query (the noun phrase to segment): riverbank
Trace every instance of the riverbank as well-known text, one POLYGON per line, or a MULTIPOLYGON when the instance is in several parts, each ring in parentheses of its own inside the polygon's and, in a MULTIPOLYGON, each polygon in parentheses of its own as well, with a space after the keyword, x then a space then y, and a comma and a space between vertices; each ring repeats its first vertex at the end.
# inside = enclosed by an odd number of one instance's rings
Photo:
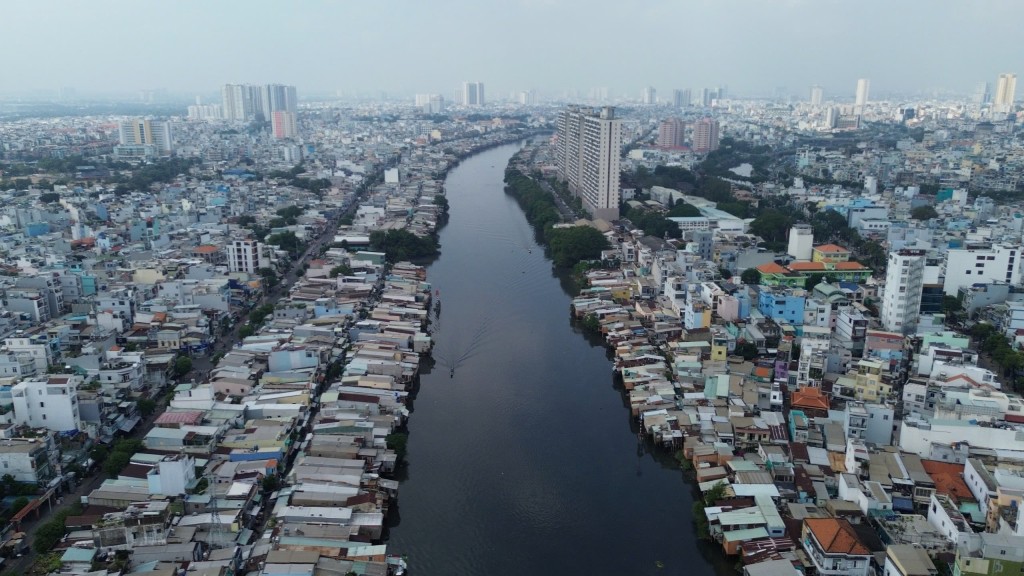
POLYGON ((656 457, 622 421, 622 396, 611 376, 611 365, 604 348, 581 338, 581 331, 554 319, 563 317, 569 298, 562 285, 562 273, 553 269, 514 198, 504 193, 504 170, 517 145, 486 150, 451 171, 444 185, 450 204, 450 219, 439 235, 443 252, 426 268, 430 283, 444 304, 440 316, 432 325, 436 366, 422 369, 414 414, 409 420, 407 466, 398 472, 403 496, 389 517, 391 548, 409 556, 415 573, 511 576, 524 573, 567 576, 613 573, 715 575, 717 570, 700 561, 701 551, 692 545, 691 496, 680 488, 680 471, 671 459, 656 457), (566 554, 566 550, 591 551, 584 554, 566 554))

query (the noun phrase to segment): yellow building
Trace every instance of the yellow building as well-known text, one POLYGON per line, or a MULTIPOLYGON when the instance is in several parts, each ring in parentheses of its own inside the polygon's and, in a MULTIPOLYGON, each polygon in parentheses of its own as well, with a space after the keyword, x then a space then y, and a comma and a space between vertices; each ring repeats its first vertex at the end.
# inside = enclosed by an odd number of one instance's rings
POLYGON ((850 251, 840 246, 833 244, 825 244, 813 248, 812 253, 812 262, 818 262, 831 263, 846 262, 850 260, 850 251))
POLYGON ((854 397, 858 400, 868 402, 876 402, 887 397, 892 391, 891 386, 883 377, 883 364, 879 362, 866 360, 860 360, 850 375, 854 381, 854 397))

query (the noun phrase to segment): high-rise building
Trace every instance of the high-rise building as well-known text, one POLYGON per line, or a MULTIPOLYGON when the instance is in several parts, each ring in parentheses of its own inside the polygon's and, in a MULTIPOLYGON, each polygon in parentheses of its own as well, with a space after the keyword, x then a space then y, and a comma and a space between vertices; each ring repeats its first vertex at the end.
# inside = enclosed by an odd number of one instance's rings
POLYGON ((705 153, 717 150, 719 143, 719 122, 712 118, 703 118, 694 123, 692 146, 693 150, 698 153, 705 153))
POLYGON ((1015 98, 1016 75, 1007 73, 1005 74, 1000 74, 998 78, 996 91, 994 95, 994 110, 997 112, 1007 113, 1011 111, 1013 107, 1015 98))
POLYGON ((285 111, 297 116, 297 94, 296 87, 277 84, 270 84, 259 87, 260 97, 260 110, 263 114, 265 119, 269 120, 273 117, 273 113, 277 111, 285 111))
POLYGON ((984 105, 991 102, 991 97, 990 84, 987 82, 981 82, 976 87, 973 98, 975 104, 984 105))
POLYGON ((532 90, 523 90, 518 95, 519 104, 524 105, 535 105, 537 102, 537 97, 536 93, 532 90))
POLYGON ((436 94, 415 94, 415 105, 425 114, 440 114, 444 112, 445 108, 445 101, 442 95, 436 94))
POLYGON ((295 138, 298 134, 295 114, 284 110, 277 110, 272 113, 272 126, 273 134, 275 139, 284 139, 295 138))
POLYGON ((480 82, 463 82, 461 94, 461 104, 464 106, 483 106, 485 103, 484 88, 484 83, 480 82))
POLYGON ((222 90, 222 115, 226 120, 245 121, 255 120, 262 121, 272 121, 273 111, 287 111, 297 116, 297 92, 295 87, 277 84, 259 85, 225 84, 222 90))
POLYGON ((858 79, 855 98, 856 113, 860 113, 863 111, 863 107, 867 104, 869 97, 870 82, 869 79, 862 78, 858 79))
POLYGON ((675 117, 664 120, 659 124, 658 133, 657 146, 664 148, 678 148, 683 146, 685 142, 685 123, 679 118, 675 117))
POLYGON ((234 121, 245 121, 251 119, 254 114, 254 109, 251 91, 248 86, 239 84, 225 84, 222 90, 222 112, 224 119, 234 121))
POLYGON ((213 120, 222 118, 222 112, 221 105, 216 104, 208 105, 197 104, 188 106, 188 119, 209 120, 213 120))
POLYGON ((132 146, 153 145, 158 153, 162 155, 167 155, 173 152, 173 143, 170 123, 165 121, 158 121, 147 119, 133 119, 119 123, 119 141, 122 146, 132 146))
POLYGON ((823 99, 823 87, 816 85, 811 87, 810 92, 810 104, 813 106, 818 106, 822 105, 823 99))
POLYGON ((925 250, 904 249, 889 253, 881 315, 882 325, 887 331, 911 334, 915 332, 919 321, 926 256, 925 250))
POLYGON ((236 240, 228 244, 228 266, 230 271, 235 272, 241 272, 256 273, 260 266, 259 249, 259 244, 256 240, 250 239, 244 240, 236 240))
POLYGON ((705 107, 710 106, 714 97, 713 91, 707 88, 702 88, 699 95, 700 105, 705 107))
POLYGON ((683 108, 689 106, 691 102, 691 94, 689 89, 677 89, 673 91, 673 108, 683 108))
POLYGON ((649 86, 644 88, 642 92, 641 99, 643 104, 648 106, 657 104, 657 92, 655 88, 649 86))
POLYGON ((560 178, 568 182, 570 191, 580 197, 586 207, 594 217, 609 220, 617 220, 620 195, 620 162, 622 131, 621 120, 616 119, 614 107, 594 109, 571 106, 559 114, 557 124, 556 162, 560 178))

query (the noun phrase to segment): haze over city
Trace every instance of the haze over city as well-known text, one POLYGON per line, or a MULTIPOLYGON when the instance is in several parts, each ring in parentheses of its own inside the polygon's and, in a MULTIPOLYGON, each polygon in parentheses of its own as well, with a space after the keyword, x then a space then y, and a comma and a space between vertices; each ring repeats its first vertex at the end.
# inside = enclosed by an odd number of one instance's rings
POLYGON ((1018 68, 1024 42, 1016 27, 1024 18, 1024 2, 999 0, 981 3, 925 0, 856 2, 784 0, 766 2, 747 0, 679 2, 659 1, 629 5, 609 0, 520 0, 501 2, 450 0, 426 2, 184 2, 142 3, 125 0, 78 1, 3 2, 0 8, 8 54, 0 94, 43 97, 64 87, 74 87, 79 95, 117 95, 158 88, 179 95, 214 93, 223 82, 282 82, 299 86, 305 94, 408 96, 416 92, 450 93, 462 80, 484 80, 495 97, 526 88, 557 96, 565 91, 609 87, 613 95, 634 95, 647 84, 665 92, 674 88, 727 85, 731 94, 756 96, 784 89, 802 95, 810 85, 822 85, 829 94, 852 93, 857 77, 871 78, 873 94, 947 92, 968 93, 979 83, 1018 68))

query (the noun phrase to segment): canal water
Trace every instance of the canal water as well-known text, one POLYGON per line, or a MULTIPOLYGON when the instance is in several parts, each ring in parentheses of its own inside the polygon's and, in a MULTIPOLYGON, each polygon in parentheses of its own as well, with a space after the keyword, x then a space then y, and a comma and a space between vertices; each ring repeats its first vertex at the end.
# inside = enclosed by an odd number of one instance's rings
POLYGON ((390 531, 389 552, 407 555, 414 576, 485 575, 489 576, 662 575, 714 576, 731 572, 721 558, 696 540, 691 519, 692 489, 668 454, 652 453, 640 443, 604 348, 570 326, 569 298, 516 202, 503 192, 503 172, 519 145, 505 145, 464 160, 446 179, 451 218, 440 234, 442 255, 428 267, 428 279, 440 293, 441 312, 434 326, 436 364, 423 374, 409 425, 408 462, 390 531))

